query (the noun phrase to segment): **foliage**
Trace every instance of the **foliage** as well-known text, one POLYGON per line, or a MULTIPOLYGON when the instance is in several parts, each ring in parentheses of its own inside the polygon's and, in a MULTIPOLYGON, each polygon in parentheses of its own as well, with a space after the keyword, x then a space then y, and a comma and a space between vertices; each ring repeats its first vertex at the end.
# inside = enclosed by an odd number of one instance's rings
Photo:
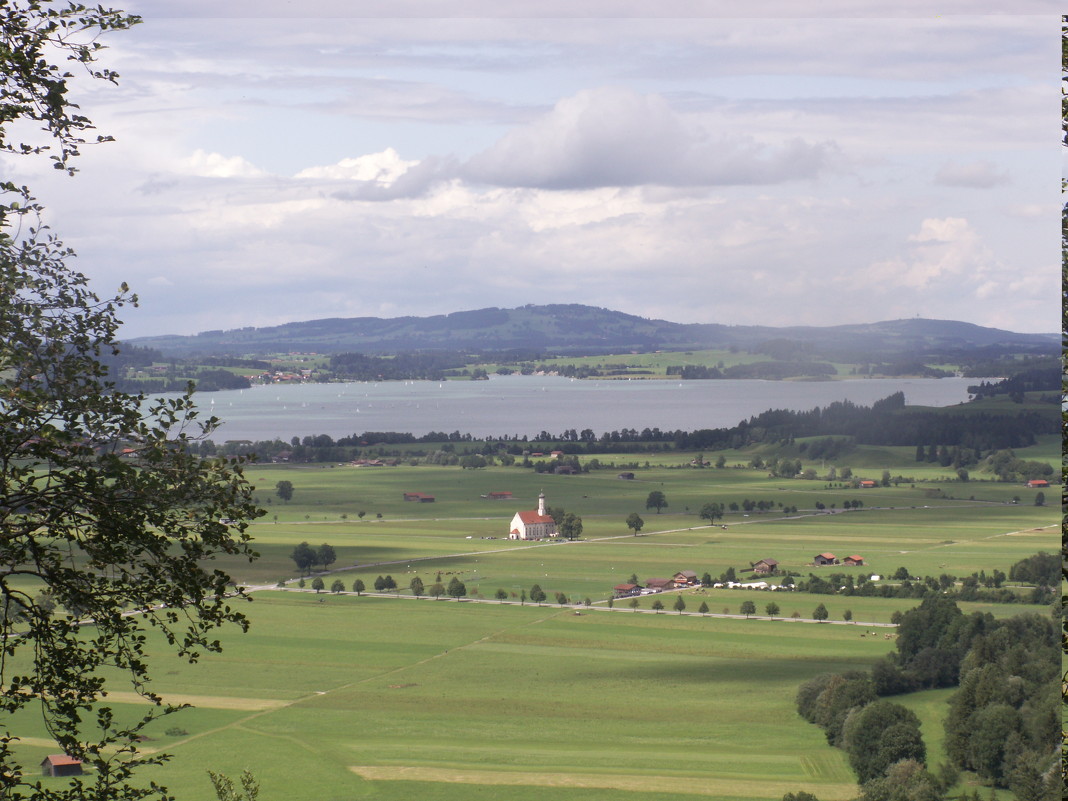
POLYGON ((678 594, 672 608, 680 614, 686 609, 686 604, 684 599, 681 594, 678 594))
POLYGON ((466 585, 455 576, 453 576, 450 580, 446 588, 446 591, 449 596, 458 600, 461 598, 466 597, 467 593, 466 585))
POLYGON ((223 774, 218 774, 209 770, 208 773, 217 797, 218 801, 258 801, 260 787, 252 773, 246 769, 241 773, 241 790, 238 790, 233 780, 223 774))
POLYGON ((717 517, 722 518, 724 510, 721 503, 710 502, 703 505, 699 513, 700 518, 708 520, 710 524, 714 524, 717 517))
POLYGON ((654 490, 649 493, 645 505, 647 509, 654 508, 656 509, 657 514, 659 514, 662 508, 666 508, 669 505, 663 492, 658 490, 654 490))
POLYGON ((915 760, 903 760, 890 767, 885 776, 878 777, 864 784, 859 801, 941 801, 945 796, 945 790, 939 780, 919 762, 915 760))
POLYGON ((1012 581, 1040 586, 1055 587, 1060 583, 1062 562, 1058 555, 1040 552, 1015 563, 1010 568, 1008 577, 1012 581))
POLYGON ((813 619, 821 622, 828 619, 829 615, 827 608, 822 602, 815 609, 812 614, 813 619))
POLYGON ((631 512, 626 519, 626 524, 628 528, 634 531, 635 536, 640 532, 644 525, 644 521, 637 512, 631 512))
POLYGON ((572 540, 579 538, 582 534, 583 528, 582 518, 572 513, 566 513, 558 523, 558 534, 565 539, 572 540))
POLYGON ((324 543, 316 550, 316 563, 321 565, 325 569, 334 563, 337 558, 335 550, 331 545, 324 543))
MULTIPOLYGON (((138 766, 165 761, 167 755, 139 753, 137 743, 147 722, 175 710, 151 690, 145 630, 157 627, 178 654, 191 662, 220 648, 212 630, 229 623, 245 629, 247 618, 235 608, 244 593, 209 561, 220 555, 253 559, 246 523, 260 514, 238 462, 192 455, 190 446, 218 427, 215 418, 199 419, 189 391, 177 399, 152 401, 116 390, 102 361, 116 353, 119 309, 137 301, 124 285, 117 295, 101 300, 69 263, 74 254, 41 223, 44 211, 26 188, 2 181, 0 211, 0 488, 0 601, 4 608, 0 630, 0 710, 8 721, 18 711, 39 706, 45 729, 63 751, 92 767, 91 779, 74 778, 67 789, 53 790, 27 781, 13 749, 17 739, 7 731, 0 735, 0 793, 6 800, 167 797, 165 789, 131 777, 138 766), (101 700, 120 683, 118 669, 136 693, 154 703, 138 721, 121 720, 101 700)), ((37 2, 0 4, 0 151, 20 155, 47 154, 55 168, 69 173, 92 124, 67 94, 75 76, 55 61, 81 66, 88 77, 114 82, 115 73, 95 66, 100 33, 128 28, 140 20, 119 11, 37 2), (29 135, 34 127, 46 135, 39 141, 12 141, 9 125, 29 135)))
POLYGON ((305 541, 294 547, 290 557, 294 562, 298 570, 302 573, 306 573, 316 561, 317 557, 316 551, 305 541))
POLYGON ((854 710, 847 716, 842 733, 842 748, 847 752, 851 766, 857 776, 858 782, 864 783, 885 774, 893 764, 904 759, 912 759, 921 764, 925 763, 926 751, 920 732, 920 722, 915 713, 898 704, 883 700, 879 700, 854 710))
POLYGON ((345 587, 344 582, 340 579, 335 579, 331 585, 331 592, 335 593, 339 593, 344 592, 345 587))
POLYGON ((293 483, 287 480, 281 480, 276 483, 276 495, 287 504, 293 497, 293 483))
POLYGON ((312 582, 312 589, 314 589, 317 594, 322 591, 325 587, 325 583, 322 577, 316 576, 312 582))
POLYGON ((1043 788, 1036 798, 1053 798, 1057 788, 1050 784, 1052 745, 1060 733, 1057 711, 1055 681, 1059 673, 1055 627, 1048 618, 1031 614, 1002 621, 971 640, 969 649, 962 659, 960 689, 950 698, 950 709, 945 721, 947 755, 959 767, 974 771, 985 781, 1002 787, 1023 786, 1043 788))
POLYGON ((756 608, 755 603, 751 600, 746 600, 742 602, 740 609, 740 613, 748 617, 756 612, 756 608))

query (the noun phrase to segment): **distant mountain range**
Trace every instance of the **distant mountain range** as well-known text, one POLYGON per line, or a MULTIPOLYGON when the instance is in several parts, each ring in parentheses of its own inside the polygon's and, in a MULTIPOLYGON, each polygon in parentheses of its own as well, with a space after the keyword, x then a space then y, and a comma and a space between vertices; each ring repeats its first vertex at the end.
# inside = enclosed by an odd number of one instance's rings
POLYGON ((956 321, 924 319, 904 319, 867 324, 812 327, 731 326, 719 324, 684 324, 645 318, 601 308, 575 304, 527 305, 515 309, 487 308, 426 317, 373 318, 329 318, 267 327, 206 331, 193 336, 170 335, 129 339, 128 344, 156 349, 168 356, 220 355, 249 356, 292 351, 325 353, 356 352, 375 354, 436 350, 486 352, 508 350, 571 354, 766 346, 810 350, 815 353, 888 358, 893 355, 982 349, 1044 353, 1059 352, 1060 334, 1023 334, 956 321))

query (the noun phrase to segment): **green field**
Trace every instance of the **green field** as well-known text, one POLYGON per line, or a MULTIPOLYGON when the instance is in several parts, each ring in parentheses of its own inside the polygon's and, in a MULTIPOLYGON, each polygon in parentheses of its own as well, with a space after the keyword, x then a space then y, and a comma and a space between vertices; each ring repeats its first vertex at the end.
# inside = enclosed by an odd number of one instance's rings
MULTIPOLYGON (((714 799, 779 799, 787 791, 808 790, 824 801, 855 797, 856 787, 844 756, 793 710, 797 685, 818 673, 865 668, 893 648, 889 618, 918 601, 711 588, 684 591, 686 614, 671 612, 675 594, 661 596, 666 612, 653 615, 649 596, 633 611, 626 600, 607 608, 612 587, 635 573, 642 581, 688 569, 715 576, 770 556, 797 573, 891 574, 902 565, 913 575, 991 573, 1040 550, 1054 551, 1057 509, 1032 505, 1033 491, 987 481, 953 482, 949 469, 910 464, 911 448, 854 453, 854 471, 889 468, 916 481, 868 490, 777 478, 749 468, 689 469, 691 454, 665 453, 624 481, 609 469, 576 476, 538 475, 520 468, 265 466, 247 469, 269 513, 251 526, 262 558, 253 564, 219 561, 240 583, 255 587, 250 633, 225 632, 223 653, 191 666, 172 660, 158 643, 154 690, 197 706, 152 725, 145 748, 173 753, 174 761, 143 775, 168 785, 179 799, 210 798, 206 769, 237 775, 246 766, 260 779, 265 799, 535 799, 674 798, 681 794, 714 799), (398 593, 360 597, 296 590, 297 570, 288 556, 300 541, 332 544, 339 555, 325 584, 393 575, 398 593), (584 519, 583 538, 571 543, 526 543, 504 540, 513 512, 533 507, 539 492, 584 519), (729 513, 712 528, 696 514, 702 504, 747 499, 799 507, 797 512, 729 513), (476 603, 412 598, 406 589, 415 575, 428 584, 458 576, 476 603), (864 567, 812 568, 815 553, 862 554, 864 567), (535 582, 549 594, 565 593, 576 606, 519 604, 535 582), (669 505, 659 516, 644 503, 653 488, 665 493, 669 505), (271 496, 279 479, 294 483, 292 503, 271 496), (635 510, 646 520, 640 536, 633 536, 623 521, 635 510), (835 625, 804 622, 822 601, 835 625), (434 494, 435 503, 404 502, 404 491, 434 494), (743 600, 755 601, 756 619, 736 618, 743 600), (493 501, 480 496, 505 489, 514 493, 513 501, 493 501), (861 510, 840 512, 842 501, 862 498, 861 510), (779 620, 762 617, 771 600, 780 606, 779 620), (507 603, 491 601, 500 588, 510 595, 507 603), (848 608, 855 623, 841 623, 848 608), (704 601, 711 614, 695 614, 704 601)), ((908 700, 921 712, 932 764, 940 761, 942 692, 908 700)), ((30 765, 54 750, 36 717, 20 717, 21 753, 30 765)), ((1043 609, 1025 605, 960 604, 1000 616, 1043 609)), ((1056 458, 1047 442, 1021 458, 1056 458)), ((121 692, 111 700, 132 714, 134 700, 121 692)))

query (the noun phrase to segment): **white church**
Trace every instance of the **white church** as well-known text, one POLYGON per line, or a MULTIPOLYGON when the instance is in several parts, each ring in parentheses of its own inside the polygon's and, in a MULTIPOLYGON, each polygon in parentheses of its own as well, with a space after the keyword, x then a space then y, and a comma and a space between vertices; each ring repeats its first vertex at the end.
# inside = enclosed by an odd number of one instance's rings
POLYGON ((512 519, 508 538, 512 540, 540 540, 557 537, 556 524, 552 517, 547 514, 544 493, 540 493, 537 510, 521 511, 517 512, 512 519))

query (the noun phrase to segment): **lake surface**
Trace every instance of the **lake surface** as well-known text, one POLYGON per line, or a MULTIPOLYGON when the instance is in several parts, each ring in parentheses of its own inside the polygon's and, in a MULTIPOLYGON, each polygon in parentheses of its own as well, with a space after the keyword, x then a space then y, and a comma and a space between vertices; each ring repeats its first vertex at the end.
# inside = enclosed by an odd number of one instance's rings
POLYGON ((336 438, 366 431, 398 431, 420 435, 433 431, 470 433, 475 436, 558 434, 567 429, 592 429, 598 436, 608 430, 655 428, 691 430, 732 426, 769 408, 807 410, 845 399, 866 406, 901 389, 909 405, 947 406, 968 400, 967 386, 983 379, 973 378, 913 379, 864 379, 818 382, 796 382, 745 380, 671 381, 665 380, 581 381, 555 376, 494 376, 489 381, 397 382, 257 386, 246 390, 198 394, 199 407, 224 421, 212 437, 217 442, 234 439, 261 440, 323 434, 336 438))

